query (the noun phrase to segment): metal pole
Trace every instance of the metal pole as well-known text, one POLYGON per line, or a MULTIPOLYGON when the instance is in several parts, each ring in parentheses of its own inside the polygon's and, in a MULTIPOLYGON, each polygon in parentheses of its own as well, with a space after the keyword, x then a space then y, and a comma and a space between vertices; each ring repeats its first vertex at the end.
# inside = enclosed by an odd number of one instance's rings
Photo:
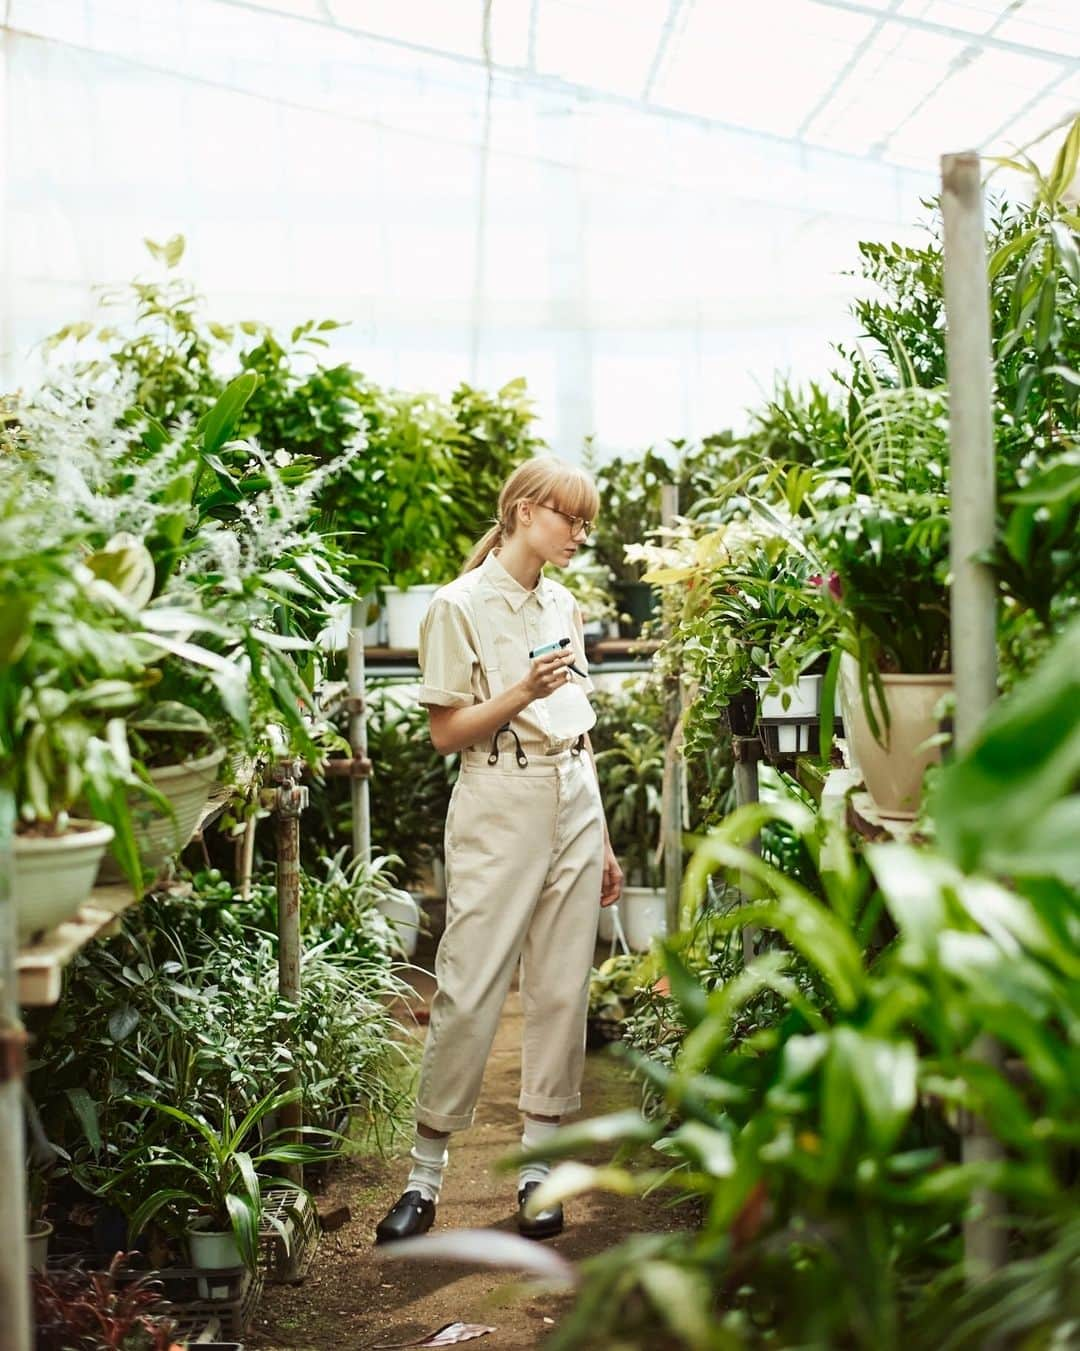
MULTIPOLYGON (((365 606, 362 601, 354 601, 351 607, 351 618, 347 652, 348 664, 348 682, 349 740, 354 763, 365 764, 367 760, 367 731, 366 727, 364 630, 365 606)), ((370 788, 367 776, 353 775, 350 780, 351 786, 353 848, 354 858, 369 864, 371 856, 370 788)))
MULTIPOLYGON (((669 678, 666 693, 666 724, 667 738, 662 795, 662 827, 667 933, 674 934, 678 927, 683 867, 682 851, 683 817, 682 813, 684 768, 679 743, 682 711, 681 678, 676 674, 669 678)), ((661 489, 661 520, 664 527, 673 527, 679 508, 677 485, 664 485, 661 489)), ((663 626, 665 638, 670 636, 671 622, 665 606, 663 626)))
MULTIPOLYGON (((951 605, 951 647, 955 694, 955 745, 961 750, 971 743, 996 696, 997 676, 996 625, 996 589, 990 569, 977 558, 994 547, 995 511, 990 313, 980 160, 974 151, 942 156, 944 240, 944 288, 947 320, 946 341, 949 387, 951 533, 950 564, 953 578, 951 605)), ((1007 1254, 1004 1198, 988 1189, 980 1189, 974 1196, 971 1216, 964 1225, 965 1259, 969 1280, 977 1280, 1004 1264, 1007 1254)), ((964 1163, 1004 1162, 1005 1151, 980 1119, 967 1120, 963 1143, 964 1163)), ((1001 1047, 987 1036, 974 1043, 973 1055, 1000 1073, 1003 1061, 1001 1047)))
MULTIPOLYGON (((308 790, 298 784, 301 770, 299 762, 284 759, 274 766, 273 777, 277 786, 272 795, 276 829, 279 966, 279 992, 283 1000, 293 1004, 299 1004, 301 987, 300 963, 299 818, 307 804, 308 790)), ((302 1105, 297 1102, 286 1105, 281 1114, 281 1127, 289 1132, 302 1125, 302 1105)), ((281 1174, 298 1185, 302 1185, 302 1167, 298 1164, 287 1164, 280 1167, 281 1174)), ((296 1068, 291 1066, 285 1077, 284 1088, 292 1089, 299 1083, 296 1068)), ((287 1143, 301 1143, 299 1131, 283 1137, 287 1143)))
MULTIPOLYGON (((759 786, 758 765, 763 753, 763 747, 758 737, 732 736, 734 790, 737 806, 759 802, 759 786)), ((746 925, 742 930, 744 964, 748 964, 754 959, 757 930, 746 925)), ((755 835, 745 846, 748 851, 760 855, 760 835, 755 835)), ((745 883, 742 888, 744 895, 747 889, 745 883)))
POLYGON ((15 905, 11 882, 13 874, 12 844, 14 824, 14 803, 10 791, 0 791, 0 1312, 0 1351, 31 1351, 31 1318, 29 1297, 23 1091, 23 1077, 25 1058, 25 1035, 19 1016, 15 963, 16 943, 15 905))

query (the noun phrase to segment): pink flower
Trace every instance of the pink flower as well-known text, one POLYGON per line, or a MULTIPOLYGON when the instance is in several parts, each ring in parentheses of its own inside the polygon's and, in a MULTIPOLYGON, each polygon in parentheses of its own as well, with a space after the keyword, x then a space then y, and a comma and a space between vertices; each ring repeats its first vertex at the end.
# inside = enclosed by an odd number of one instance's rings
POLYGON ((808 583, 816 588, 826 587, 829 594, 837 603, 843 598, 843 588, 839 574, 834 570, 829 575, 827 580, 819 574, 812 575, 808 579, 808 583))

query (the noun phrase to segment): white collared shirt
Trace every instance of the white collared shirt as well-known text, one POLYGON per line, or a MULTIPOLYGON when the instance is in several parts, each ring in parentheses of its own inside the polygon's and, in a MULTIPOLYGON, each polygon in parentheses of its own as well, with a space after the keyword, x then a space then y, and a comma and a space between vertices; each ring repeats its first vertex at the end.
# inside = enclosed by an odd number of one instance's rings
MULTIPOLYGON (((579 685, 587 694, 595 688, 588 678, 580 611, 571 593, 563 585, 542 575, 534 589, 527 589, 508 573, 493 551, 480 566, 437 591, 421 624, 419 643, 421 678, 418 701, 425 706, 466 707, 492 698, 492 684, 483 658, 484 646, 476 620, 475 607, 483 604, 489 629, 495 640, 500 683, 504 689, 522 679, 528 673, 531 651, 565 637, 569 638, 575 666, 587 676, 579 685)), ((544 699, 532 701, 511 723, 524 744, 559 750, 567 743, 552 741, 544 699)))

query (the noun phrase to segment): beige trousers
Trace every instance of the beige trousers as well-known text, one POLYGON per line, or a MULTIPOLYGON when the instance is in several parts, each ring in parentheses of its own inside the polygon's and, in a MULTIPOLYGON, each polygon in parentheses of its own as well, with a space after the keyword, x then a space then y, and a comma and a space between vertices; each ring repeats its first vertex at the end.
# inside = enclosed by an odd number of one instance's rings
POLYGON ((471 1126, 485 1066, 515 966, 518 962, 524 1018, 520 1110, 544 1116, 560 1115, 579 1108, 590 970, 596 941, 603 859, 602 810, 594 772, 586 754, 541 755, 526 747, 530 764, 521 769, 512 753, 503 752, 493 766, 484 752, 463 752, 461 773, 451 799, 446 828, 447 922, 436 957, 437 992, 432 1003, 416 1106, 416 1121, 438 1131, 455 1131, 471 1126))

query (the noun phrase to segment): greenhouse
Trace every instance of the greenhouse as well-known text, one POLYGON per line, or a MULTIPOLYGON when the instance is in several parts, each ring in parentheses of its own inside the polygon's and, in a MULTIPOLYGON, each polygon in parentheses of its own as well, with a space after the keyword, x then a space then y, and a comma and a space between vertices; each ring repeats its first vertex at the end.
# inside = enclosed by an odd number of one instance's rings
POLYGON ((1080 13, 1070 0, 350 0, 0 0, 0 1351, 328 1351, 477 1344, 515 1351, 1064 1351, 1080 1342, 1080 13))

